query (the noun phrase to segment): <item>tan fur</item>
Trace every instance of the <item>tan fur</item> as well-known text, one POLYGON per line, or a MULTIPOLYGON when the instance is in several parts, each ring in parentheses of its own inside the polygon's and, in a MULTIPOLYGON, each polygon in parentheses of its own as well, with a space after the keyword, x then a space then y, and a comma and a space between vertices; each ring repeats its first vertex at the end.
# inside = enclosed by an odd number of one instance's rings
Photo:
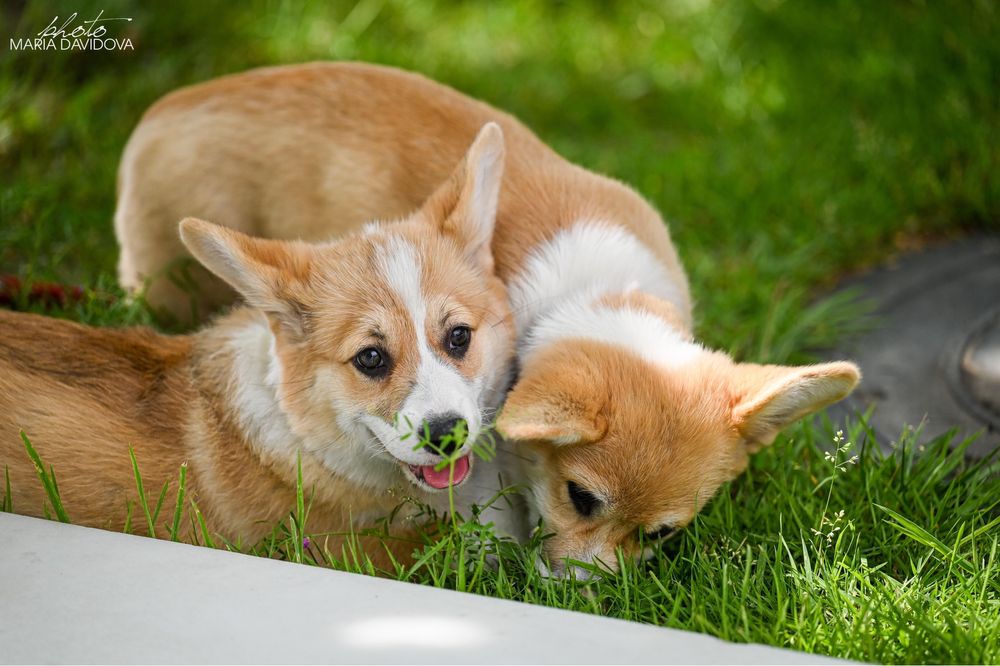
MULTIPOLYGON (((512 323, 502 283, 490 272, 489 236, 493 222, 477 228, 469 222, 469 162, 463 162, 439 192, 450 194, 451 205, 429 204, 401 222, 381 225, 327 244, 262 240, 191 218, 181 223, 182 238, 208 267, 225 278, 249 303, 192 336, 169 337, 144 329, 106 330, 33 315, 0 311, 0 466, 9 472, 15 512, 41 516, 46 498, 18 433, 24 430, 46 464, 54 468, 63 502, 74 523, 121 530, 131 505, 132 527, 146 531, 127 448, 133 447, 152 506, 165 482, 172 488, 157 524, 157 536, 166 537, 181 465, 187 464, 187 496, 196 502, 212 531, 233 542, 252 543, 267 535, 294 506, 298 459, 311 504, 308 522, 309 533, 328 536, 335 556, 348 530, 374 526, 408 497, 440 507, 443 502, 407 481, 401 463, 376 447, 370 430, 360 440, 341 426, 345 414, 360 413, 391 421, 417 381, 418 339, 422 334, 441 359, 472 384, 504 383, 512 352, 512 323), (415 330, 412 315, 378 268, 378 257, 402 245, 419 259, 420 274, 411 277, 427 313, 422 333, 415 330), (392 371, 380 381, 362 375, 352 362, 359 350, 376 343, 393 357, 392 371), (474 331, 468 350, 460 359, 442 353, 447 331, 459 322, 474 331), (364 451, 345 474, 330 465, 349 445, 364 451), (285 429, 277 442, 264 432, 278 425, 285 429), (274 418, 262 422, 253 420, 273 408, 274 418), (271 367, 280 367, 280 379, 271 380, 271 367), (267 370, 254 375, 253 363, 267 370), (264 398, 247 390, 265 390, 264 398)), ((413 541, 394 539, 385 546, 366 538, 367 554, 384 567, 390 552, 403 559, 413 550, 413 541)), ((486 131, 470 151, 469 160, 478 160, 481 148, 499 168, 503 137, 486 131)), ((405 537, 415 530, 413 506, 398 513, 393 533, 405 537)), ((190 537, 191 515, 184 515, 182 537, 190 537)))
POLYGON ((540 464, 525 465, 537 504, 554 536, 545 544, 550 554, 588 561, 595 558, 614 568, 616 547, 624 548, 627 556, 639 556, 640 534, 661 528, 665 515, 677 529, 687 525, 719 487, 745 470, 749 453, 772 440, 777 431, 803 415, 845 396, 859 380, 856 368, 848 362, 795 368, 734 363, 723 353, 708 352, 692 366, 674 371, 656 370, 624 350, 594 342, 574 342, 558 348, 553 346, 531 358, 531 367, 510 395, 497 429, 524 444, 540 464), (765 427, 747 427, 783 389, 793 389, 804 377, 827 378, 834 383, 821 398, 802 400, 793 411, 780 414, 765 427), (608 500, 603 508, 585 520, 575 512, 566 489, 570 480, 608 500))
MULTIPOLYGON (((510 286, 516 285, 534 251, 560 233, 588 220, 623 229, 650 252, 676 292, 672 300, 630 288, 598 294, 582 308, 646 314, 677 335, 657 333, 686 360, 677 367, 660 367, 624 346, 568 335, 520 357, 522 371, 498 423, 498 430, 530 454, 526 468, 538 512, 554 535, 545 545, 557 569, 560 558, 597 559, 614 568, 616 547, 637 555, 639 531, 660 529, 664 520, 683 527, 722 484, 745 469, 748 453, 770 442, 783 426, 847 394, 859 379, 857 368, 845 363, 797 369, 735 363, 723 354, 691 350, 692 316, 687 281, 660 215, 629 187, 564 161, 513 117, 417 75, 383 67, 351 63, 316 63, 251 71, 177 91, 160 100, 146 114, 130 140, 122 162, 120 200, 115 222, 122 249, 120 274, 123 285, 136 290, 183 255, 183 248, 163 244, 161 231, 176 215, 203 215, 267 237, 316 240, 351 229, 370 216, 398 216, 427 197, 475 132, 487 121, 499 122, 507 139, 508 157, 493 246, 497 274, 510 286), (574 510, 566 489, 569 480, 592 489, 608 500, 594 516, 582 517, 574 510), (190 167, 194 154, 202 158, 198 167, 190 167)), ((183 313, 187 297, 154 280, 148 296, 171 311, 183 313)), ((209 309, 228 297, 203 281, 210 298, 201 305, 209 309)), ((428 205, 448 206, 449 196, 434 194, 428 205)), ((533 332, 521 330, 522 342, 533 332)))
MULTIPOLYGON (((392 219, 407 214, 421 204, 448 175, 482 125, 493 120, 502 127, 508 150, 493 248, 497 274, 506 281, 518 270, 530 248, 580 219, 608 220, 624 225, 660 258, 664 266, 686 292, 686 280, 660 215, 641 198, 621 183, 585 170, 562 159, 513 117, 418 75, 384 67, 355 63, 317 63, 308 65, 259 69, 172 92, 150 108, 128 142, 119 171, 119 203, 114 220, 121 249, 119 273, 123 286, 140 290, 153 277, 147 298, 183 318, 190 311, 189 298, 161 276, 188 255, 171 226, 183 217, 196 216, 261 237, 321 241, 354 229, 370 219, 392 219)), ((205 295, 199 304, 205 313, 232 298, 232 292, 204 274, 195 278, 205 295)), ((680 314, 690 327, 688 305, 680 314)))

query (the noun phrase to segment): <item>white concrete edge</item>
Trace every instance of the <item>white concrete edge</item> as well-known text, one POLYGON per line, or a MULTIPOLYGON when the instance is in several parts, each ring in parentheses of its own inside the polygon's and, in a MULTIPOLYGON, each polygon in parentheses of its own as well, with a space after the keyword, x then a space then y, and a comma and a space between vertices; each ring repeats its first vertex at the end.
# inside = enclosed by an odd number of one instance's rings
POLYGON ((0 513, 0 663, 697 663, 829 663, 832 659, 760 645, 735 644, 700 634, 329 570, 0 513))

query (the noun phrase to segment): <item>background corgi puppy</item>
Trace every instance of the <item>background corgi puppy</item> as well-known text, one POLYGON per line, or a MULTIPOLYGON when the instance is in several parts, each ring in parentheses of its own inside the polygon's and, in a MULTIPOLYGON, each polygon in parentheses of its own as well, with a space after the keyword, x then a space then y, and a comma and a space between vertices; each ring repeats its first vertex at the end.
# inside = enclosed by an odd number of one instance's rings
POLYGON ((502 135, 495 126, 483 131, 463 162, 430 202, 402 222, 372 225, 339 241, 317 245, 252 238, 232 230, 190 218, 180 224, 180 238, 203 265, 230 284, 249 303, 192 336, 168 337, 144 329, 104 330, 27 314, 0 313, 0 466, 9 469, 15 511, 39 515, 45 497, 18 433, 22 429, 57 476, 63 500, 75 523, 120 529, 136 491, 127 448, 133 446, 148 489, 176 482, 179 466, 186 461, 188 490, 215 532, 249 543, 266 535, 293 506, 299 456, 307 490, 315 494, 307 525, 315 532, 340 532, 373 525, 409 496, 440 509, 448 507, 448 481, 460 486, 458 506, 489 498, 497 489, 498 466, 472 460, 471 449, 509 382, 513 330, 502 284, 493 276, 490 246, 503 159, 502 135), (436 470, 443 456, 433 450, 461 419, 470 435, 457 452, 453 469, 436 470), (432 445, 415 451, 421 428, 427 428, 432 445))
MULTIPOLYGON (((400 215, 428 195, 481 126, 492 121, 502 126, 509 149, 493 247, 497 273, 508 286, 521 371, 497 427, 532 456, 527 466, 534 507, 554 536, 545 545, 555 568, 566 558, 615 565, 614 548, 639 557, 641 545, 685 525, 721 484, 745 469, 748 453, 769 442, 783 426, 848 394, 860 378, 856 367, 846 362, 792 369, 738 363, 693 342, 689 286, 662 218, 629 187, 566 162, 512 117, 419 76, 384 67, 349 63, 317 63, 257 70, 182 89, 163 98, 148 111, 128 142, 120 168, 120 199, 114 221, 121 246, 120 279, 133 290, 153 279, 148 293, 153 302, 181 313, 188 300, 157 278, 183 255, 182 248, 162 242, 172 217, 200 214, 269 237, 316 239, 356 227, 370 215, 400 215)), ((209 280, 202 285, 208 297, 224 303, 228 295, 209 280)))

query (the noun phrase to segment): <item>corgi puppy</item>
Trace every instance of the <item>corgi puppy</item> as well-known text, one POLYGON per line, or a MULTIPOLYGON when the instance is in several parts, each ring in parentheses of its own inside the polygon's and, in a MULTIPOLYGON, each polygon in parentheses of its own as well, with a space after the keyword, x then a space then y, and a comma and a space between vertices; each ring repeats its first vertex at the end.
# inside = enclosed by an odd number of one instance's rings
MULTIPOLYGON (((690 522, 723 483, 744 471, 750 453, 772 442, 778 432, 796 420, 848 395, 860 378, 855 365, 845 362, 791 368, 737 362, 694 341, 688 283, 662 217, 629 187, 565 161, 513 117, 420 76, 385 67, 353 63, 318 63, 254 70, 172 92, 149 109, 131 137, 122 158, 115 224, 121 246, 120 281, 136 290, 152 280, 147 294, 157 304, 181 313, 188 302, 160 277, 184 256, 183 248, 165 242, 172 218, 200 214, 266 237, 317 239, 356 228, 368 217, 400 214, 431 193, 470 138, 487 122, 502 126, 508 150, 493 247, 496 274, 507 284, 516 330, 520 377, 510 393, 496 427, 524 453, 533 510, 553 535, 545 544, 554 574, 565 570, 566 561, 601 562, 614 570, 618 548, 629 558, 690 522)), ((206 279, 200 283, 209 304, 232 298, 219 284, 206 279)))
MULTIPOLYGON (((24 430, 46 465, 54 467, 64 504, 75 523, 120 530, 137 495, 127 447, 133 447, 147 488, 176 487, 179 467, 187 462, 187 489, 214 531, 233 541, 253 542, 265 536, 294 505, 298 460, 311 501, 309 531, 341 533, 373 525, 409 497, 442 510, 449 506, 448 487, 454 485, 459 507, 482 502, 502 487, 497 465, 473 460, 470 448, 484 430, 509 383, 513 329, 503 286, 493 274, 491 243, 504 154, 501 130, 490 125, 477 137, 464 161, 424 206, 400 222, 374 224, 334 242, 317 244, 260 239, 192 218, 180 223, 180 239, 196 259, 241 295, 247 303, 194 335, 170 337, 144 329, 106 330, 28 314, 0 312, 0 467, 9 471, 15 511, 40 515, 46 498, 18 434, 24 430), (453 429, 467 429, 468 439, 455 441, 453 429), (454 463, 440 469, 445 455, 454 463)), ((517 521, 511 512, 497 508, 491 519, 517 521)), ((516 533, 517 522, 500 528, 516 533)))

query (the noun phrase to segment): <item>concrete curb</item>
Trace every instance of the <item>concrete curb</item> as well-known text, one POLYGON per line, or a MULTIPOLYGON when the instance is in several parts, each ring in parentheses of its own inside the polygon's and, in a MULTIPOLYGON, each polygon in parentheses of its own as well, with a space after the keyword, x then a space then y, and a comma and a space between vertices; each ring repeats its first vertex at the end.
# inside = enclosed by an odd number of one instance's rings
POLYGON ((705 635, 357 575, 0 513, 0 662, 49 663, 488 663, 830 663, 821 657, 758 645, 737 645, 705 635))

